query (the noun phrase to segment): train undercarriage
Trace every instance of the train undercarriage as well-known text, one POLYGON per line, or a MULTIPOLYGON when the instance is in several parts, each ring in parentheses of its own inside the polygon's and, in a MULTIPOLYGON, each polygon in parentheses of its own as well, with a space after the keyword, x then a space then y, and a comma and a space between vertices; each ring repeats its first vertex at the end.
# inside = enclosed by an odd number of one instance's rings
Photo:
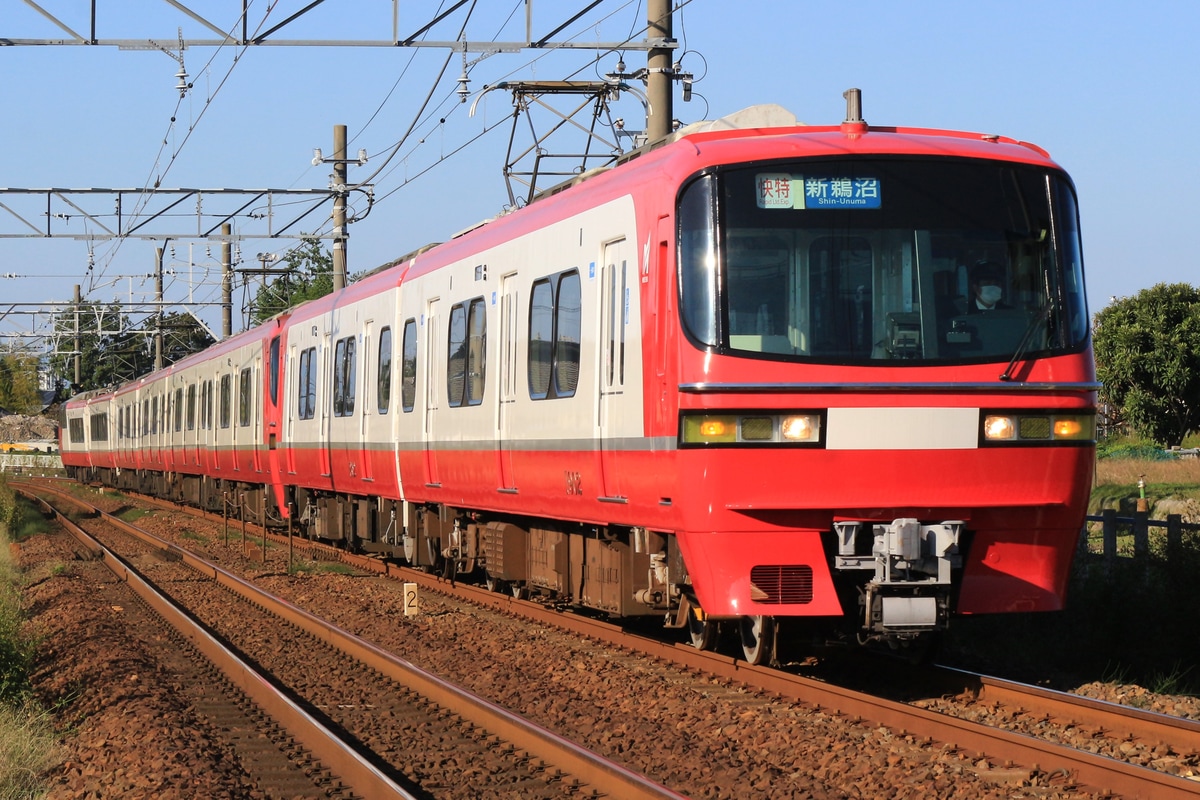
POLYGON ((686 565, 674 536, 637 527, 596 526, 514 516, 504 517, 438 504, 420 504, 288 487, 286 497, 290 513, 283 514, 270 487, 254 483, 215 479, 208 476, 99 468, 71 476, 122 490, 155 496, 278 530, 289 528, 298 536, 397 561, 454 579, 479 581, 494 590, 623 618, 661 618, 665 628, 681 630, 697 649, 729 649, 755 665, 776 661, 782 627, 798 639, 880 645, 919 654, 947 625, 967 537, 962 521, 924 523, 911 518, 884 523, 842 521, 822 536, 844 617, 764 616, 717 617, 706 614, 693 593, 686 565))

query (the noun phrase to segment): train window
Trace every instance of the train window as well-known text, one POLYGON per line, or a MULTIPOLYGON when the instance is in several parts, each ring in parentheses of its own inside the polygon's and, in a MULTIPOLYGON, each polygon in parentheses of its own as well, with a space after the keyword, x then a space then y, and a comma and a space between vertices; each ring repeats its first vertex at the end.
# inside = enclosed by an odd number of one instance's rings
POLYGON ((392 332, 390 327, 383 327, 380 332, 378 348, 377 373, 377 409, 380 414, 385 414, 389 412, 392 377, 391 373, 392 359, 392 332))
POLYGON ((220 380, 219 399, 219 422, 220 428, 225 429, 230 428, 231 418, 231 376, 227 374, 221 376, 220 380))
POLYGON ((485 387, 486 343, 486 304, 482 298, 476 298, 470 302, 468 316, 467 331, 466 396, 465 400, 467 405, 479 405, 482 401, 485 387))
POLYGON ((276 336, 271 339, 269 350, 269 395, 272 406, 278 406, 279 367, 280 353, 280 337, 276 336))
POLYGON ((69 438, 71 443, 76 444, 80 444, 85 442, 84 424, 82 417, 77 417, 69 419, 69 438))
POLYGON ((141 431, 143 437, 150 433, 150 400, 144 398, 142 408, 142 420, 141 431))
POLYGON ((188 386, 187 391, 187 403, 186 420, 187 430, 191 431, 195 429, 196 413, 196 385, 193 383, 188 386))
POLYGON ((466 370, 466 337, 467 333, 466 318, 466 305, 457 303, 451 308, 449 319, 447 386, 447 401, 449 406, 456 407, 463 405, 466 370))
POLYGON ((535 282, 532 288, 530 302, 528 368, 530 395, 534 400, 549 397, 553 343, 553 289, 551 283, 547 278, 535 282))
POLYGON ((238 404, 238 424, 242 427, 246 427, 250 425, 251 409, 251 398, 252 376, 251 369, 248 367, 242 369, 239 375, 238 404))
POLYGON ((315 356, 316 352, 316 347, 309 347, 302 351, 300 357, 297 404, 298 418, 304 420, 313 418, 315 414, 316 376, 317 365, 315 356))
POLYGON ((338 340, 335 347, 334 370, 335 368, 333 407, 335 416, 349 416, 353 414, 355 403, 356 369, 355 347, 356 343, 356 338, 352 336, 338 340))
POLYGON ((530 395, 531 399, 543 399, 567 397, 574 395, 578 383, 581 330, 581 289, 578 271, 571 270, 535 282, 532 288, 530 302, 528 367, 530 395))
POLYGON ((174 431, 179 433, 183 428, 183 388, 178 388, 175 393, 174 402, 174 431))
POLYGON ((692 344, 746 357, 840 363, 1008 362, 1018 350, 1029 356, 1082 348, 1088 335, 1073 189, 1056 170, 982 159, 878 157, 830 158, 717 169, 685 186, 678 203, 678 254, 681 322, 692 344), (976 299, 983 285, 1001 294, 1000 303, 976 299))
POLYGON ((107 441, 108 437, 107 413, 94 413, 90 415, 91 441, 95 442, 102 441, 107 441))
POLYGON ((415 406, 418 344, 417 339, 417 327, 414 319, 408 319, 404 326, 402 363, 401 392, 402 410, 407 413, 413 411, 415 406))
POLYGON ((159 425, 160 421, 159 416, 159 400, 158 396, 154 396, 151 400, 150 413, 150 434, 157 434, 159 431, 159 425))
POLYGON ((574 395, 578 383, 581 333, 581 290, 578 272, 572 271, 560 276, 555 308, 555 337, 554 372, 556 397, 566 397, 574 395))

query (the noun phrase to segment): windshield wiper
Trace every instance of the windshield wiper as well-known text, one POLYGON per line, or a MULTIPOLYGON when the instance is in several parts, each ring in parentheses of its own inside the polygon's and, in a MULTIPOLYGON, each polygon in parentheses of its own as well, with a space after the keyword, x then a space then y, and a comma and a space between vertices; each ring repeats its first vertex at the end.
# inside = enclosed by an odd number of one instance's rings
POLYGON ((1042 306, 1027 327, 1011 359, 1006 368, 999 376, 1000 381, 1012 381, 1012 372, 1016 364, 1024 355, 1028 349, 1034 334, 1037 330, 1048 318, 1052 307, 1051 301, 1047 300, 1042 306))

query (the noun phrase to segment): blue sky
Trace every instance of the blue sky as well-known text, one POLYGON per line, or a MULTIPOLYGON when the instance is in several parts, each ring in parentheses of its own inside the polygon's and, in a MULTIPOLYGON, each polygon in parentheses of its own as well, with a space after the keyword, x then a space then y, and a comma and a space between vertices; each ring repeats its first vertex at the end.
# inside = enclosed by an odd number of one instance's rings
MULTIPOLYGON (((859 87, 867 122, 998 133, 1042 145, 1073 177, 1079 191, 1090 310, 1160 282, 1200 283, 1200 261, 1191 244, 1200 216, 1200 163, 1191 140, 1200 116, 1200 4, 1190 0, 1151 0, 1137 4, 1075 0, 1011 0, 1005 4, 938 1, 823 3, 788 0, 693 0, 675 17, 683 67, 698 77, 692 103, 676 101, 675 116, 684 122, 720 116, 757 103, 779 103, 810 124, 836 124, 845 116, 844 89, 859 87)), ((164 187, 323 188, 330 168, 310 165, 314 146, 330 154, 334 124, 348 126, 351 154, 365 148, 372 161, 350 169, 351 181, 372 175, 415 120, 427 94, 432 102, 395 158, 374 179, 379 200, 367 218, 350 227, 349 270, 364 271, 499 213, 509 199, 501 171, 509 135, 510 94, 495 90, 479 100, 475 116, 453 96, 463 57, 453 54, 439 84, 434 82, 449 53, 435 48, 189 48, 183 58, 194 87, 181 104, 175 86, 179 64, 160 51, 74 46, 0 48, 0 187, 132 187, 159 179, 164 187)), ((96 243, 90 275, 85 241, 0 238, 0 276, 0 302, 68 301, 77 282, 90 300, 144 299, 152 295, 153 242, 96 243)), ((485 85, 508 79, 593 79, 616 66, 616 55, 580 50, 469 55, 471 101, 485 85)), ((188 37, 212 37, 165 2, 99 0, 100 37, 154 39, 170 46, 182 24, 188 37)), ((386 39, 391 34, 391 3, 330 2, 289 28, 289 38, 386 39)), ((218 247, 180 241, 168 256, 167 300, 218 300, 218 247)), ((588 42, 643 38, 644 3, 607 0, 554 38, 588 42)), ((523 39, 525 8, 520 0, 485 0, 466 25, 469 41, 523 39)), ((0 0, 0 38, 56 38, 64 35, 22 0, 0 0)), ((533 30, 544 35, 584 6, 582 2, 535 0, 533 30)), ((414 31, 438 13, 433 0, 401 2, 401 32, 414 31)), ((82 33, 87 27, 86 3, 44 0, 39 4, 82 33)), ((241 4, 229 0, 191 1, 210 21, 233 27, 241 4)), ((241 245, 242 267, 256 266, 258 251, 284 252, 290 242, 252 239, 241 245)), ((465 17, 463 8, 430 32, 431 39, 455 40, 465 17)), ((631 96, 614 106, 614 116, 640 121, 642 107, 631 96)), ((269 11, 268 28, 306 3, 282 0, 269 11)), ((624 57, 629 70, 645 65, 644 54, 629 50, 624 57)), ((260 22, 268 3, 251 3, 251 30, 260 22)), ((220 313, 211 308, 200 315, 215 326, 220 313)), ((235 291, 235 330, 244 295, 235 291)))

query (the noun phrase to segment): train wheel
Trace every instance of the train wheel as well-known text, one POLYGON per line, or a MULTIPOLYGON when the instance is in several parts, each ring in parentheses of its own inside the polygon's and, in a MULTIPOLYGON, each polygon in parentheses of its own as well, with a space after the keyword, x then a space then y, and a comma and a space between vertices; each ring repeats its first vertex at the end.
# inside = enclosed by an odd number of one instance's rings
POLYGON ((719 637, 719 623, 706 618, 702 618, 697 613, 697 608, 693 606, 688 609, 687 627, 692 646, 699 650, 714 650, 719 637))
POLYGON ((754 665, 761 665, 767 663, 772 656, 774 650, 775 630, 775 624, 773 618, 766 616, 745 616, 740 618, 740 635, 744 656, 747 662, 754 665))

